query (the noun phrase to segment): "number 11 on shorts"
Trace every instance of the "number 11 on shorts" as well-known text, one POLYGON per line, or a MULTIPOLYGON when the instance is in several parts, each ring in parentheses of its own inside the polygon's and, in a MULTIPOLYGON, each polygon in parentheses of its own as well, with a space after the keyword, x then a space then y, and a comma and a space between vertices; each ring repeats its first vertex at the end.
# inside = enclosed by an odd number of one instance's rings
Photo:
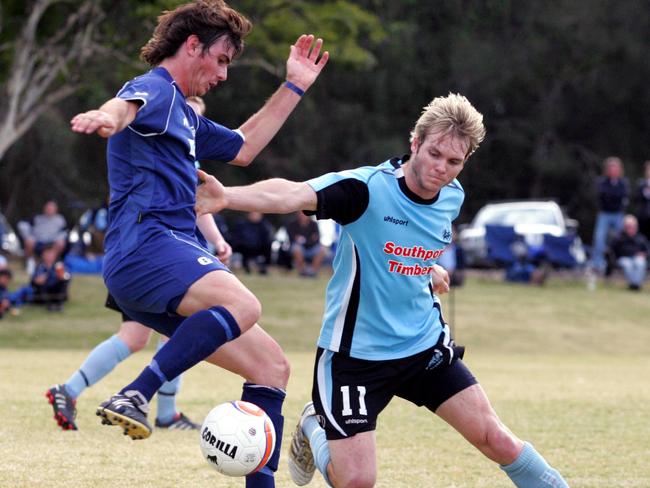
MULTIPOLYGON (((342 412, 342 416, 349 416, 353 415, 350 402, 350 387, 346 385, 347 386, 341 386, 340 388, 342 395, 343 408, 342 412)), ((359 415, 367 416, 367 411, 364 398, 366 393, 366 386, 357 386, 357 390, 359 394, 359 415)))

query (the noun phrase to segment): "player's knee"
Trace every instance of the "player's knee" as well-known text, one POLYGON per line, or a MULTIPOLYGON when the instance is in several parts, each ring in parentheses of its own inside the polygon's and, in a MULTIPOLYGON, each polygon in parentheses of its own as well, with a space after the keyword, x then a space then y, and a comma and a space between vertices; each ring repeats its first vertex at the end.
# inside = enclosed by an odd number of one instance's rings
POLYGON ((130 338, 127 340, 125 342, 130 351, 134 353, 138 352, 145 348, 148 342, 148 337, 143 338, 139 337, 134 338, 130 338))
POLYGON ((336 484, 337 488, 371 488, 375 485, 376 481, 375 473, 365 470, 359 467, 361 469, 347 469, 342 476, 336 476, 336 484))
POLYGON ((236 318, 242 333, 251 328, 254 324, 258 322, 261 316, 262 308, 260 301, 252 294, 247 294, 237 306, 237 316, 236 318))
POLYGON ((254 383, 275 388, 286 389, 290 375, 290 363, 284 354, 280 349, 279 354, 274 354, 266 355, 263 364, 257 365, 249 380, 254 383))
POLYGON ((493 459, 503 465, 512 463, 519 455, 524 444, 518 439, 497 420, 488 430, 485 438, 486 446, 493 454, 493 459))

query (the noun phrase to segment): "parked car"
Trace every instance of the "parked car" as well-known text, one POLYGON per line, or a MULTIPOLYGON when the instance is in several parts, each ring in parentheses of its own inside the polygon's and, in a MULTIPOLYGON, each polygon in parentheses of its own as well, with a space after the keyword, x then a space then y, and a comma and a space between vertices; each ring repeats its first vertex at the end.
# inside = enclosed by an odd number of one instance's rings
POLYGON ((485 225, 493 225, 512 226, 517 234, 522 235, 526 243, 531 249, 541 249, 545 233, 556 237, 569 236, 574 236, 570 251, 578 264, 585 263, 586 255, 583 244, 576 233, 578 225, 578 221, 566 217, 559 205, 554 201, 530 201, 512 201, 487 204, 478 211, 471 224, 459 227, 459 243, 464 252, 467 266, 474 267, 488 266, 490 263, 487 258, 487 246, 485 240, 485 225))
POLYGON ((15 256, 22 256, 22 248, 21 243, 17 235, 2 213, 0 213, 0 249, 2 253, 15 256))

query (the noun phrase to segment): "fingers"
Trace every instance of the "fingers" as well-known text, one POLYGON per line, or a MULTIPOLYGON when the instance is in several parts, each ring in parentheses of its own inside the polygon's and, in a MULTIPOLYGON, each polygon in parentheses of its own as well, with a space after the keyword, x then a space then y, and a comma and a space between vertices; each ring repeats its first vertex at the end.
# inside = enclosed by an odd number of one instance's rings
POLYGON ((96 132, 103 137, 108 137, 114 133, 114 127, 107 121, 105 116, 100 112, 95 110, 75 115, 71 120, 71 130, 74 132, 89 134, 96 132))
POLYGON ((295 44, 296 50, 299 56, 307 57, 309 53, 309 49, 313 41, 314 37, 313 35, 308 35, 302 34, 298 39, 295 44))
POLYGON ((315 62, 318 57, 319 54, 323 44, 323 40, 320 38, 318 38, 315 43, 315 44, 308 57, 310 60, 315 62))
POLYGON ((325 51, 322 56, 318 63, 315 65, 320 69, 321 69, 325 66, 328 61, 329 57, 329 52, 327 51, 325 51))
POLYGON ((197 169, 197 176, 200 184, 205 182, 208 176, 208 174, 204 171, 200 169, 197 169))
POLYGON ((324 52, 320 60, 318 60, 323 45, 323 41, 321 38, 317 38, 314 44, 315 35, 308 35, 302 34, 291 48, 291 54, 308 59, 321 68, 325 65, 329 57, 329 52, 324 52))

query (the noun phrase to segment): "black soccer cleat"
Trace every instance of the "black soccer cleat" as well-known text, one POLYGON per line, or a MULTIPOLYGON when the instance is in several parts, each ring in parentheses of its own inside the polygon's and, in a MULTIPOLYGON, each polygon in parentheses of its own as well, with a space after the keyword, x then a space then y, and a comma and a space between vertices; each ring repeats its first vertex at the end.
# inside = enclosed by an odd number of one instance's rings
POLYGON ((52 406, 54 411, 54 418, 59 426, 64 430, 78 430, 75 423, 76 413, 76 400, 71 397, 67 391, 64 385, 55 385, 46 391, 45 395, 49 402, 52 406))
POLYGON ((102 425, 118 425, 124 429, 124 434, 135 440, 148 438, 151 435, 152 429, 147 420, 147 415, 149 411, 149 406, 148 402, 140 392, 135 390, 130 390, 121 394, 117 394, 113 396, 108 400, 100 404, 96 412, 98 416, 102 417, 102 425))
POLYGON ((156 428, 172 430, 199 430, 201 426, 198 424, 193 422, 186 416, 181 412, 175 415, 173 419, 169 422, 163 423, 156 419, 155 424, 156 428))

